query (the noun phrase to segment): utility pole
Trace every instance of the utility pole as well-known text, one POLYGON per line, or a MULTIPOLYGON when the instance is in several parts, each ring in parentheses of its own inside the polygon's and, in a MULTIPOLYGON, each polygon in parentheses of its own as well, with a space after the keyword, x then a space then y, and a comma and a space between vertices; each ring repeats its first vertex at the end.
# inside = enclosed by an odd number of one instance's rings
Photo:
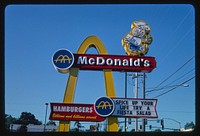
POLYGON ((44 128, 44 133, 46 130, 46 121, 47 115, 48 103, 45 103, 46 107, 45 117, 44 128))
MULTIPOLYGON (((136 72, 135 75, 135 93, 134 98, 136 98, 137 100, 138 96, 138 72, 136 72)), ((135 130, 137 133, 138 129, 138 120, 139 119, 135 118, 135 130)))
MULTIPOLYGON (((143 99, 145 99, 145 80, 146 76, 145 78, 145 72, 143 72, 143 85, 142 90, 143 88, 143 94, 142 92, 143 96, 143 99)), ((142 120, 142 131, 145 132, 145 124, 146 126, 145 121, 146 119, 144 117, 142 120)))
MULTIPOLYGON (((143 75, 138 74, 138 72, 135 72, 135 75, 132 74, 128 76, 132 76, 132 80, 134 77, 135 81, 135 88, 133 88, 134 96, 135 99, 139 98, 138 97, 138 78, 139 76, 143 76, 144 77, 143 80, 145 80, 145 76, 143 75)), ((135 118, 135 130, 137 133, 138 129, 138 118, 135 118)), ((145 98, 145 92, 144 94, 145 90, 145 81, 143 81, 143 98, 145 98)), ((144 120, 144 125, 145 123, 145 118, 144 120)), ((145 128, 145 127, 146 126, 142 127, 145 128)), ((143 131, 145 131, 144 128, 143 131)))
MULTIPOLYGON (((125 98, 127 98, 127 72, 125 72, 125 98)), ((126 124, 127 121, 127 118, 125 116, 125 125, 124 130, 126 133, 127 125, 126 127, 127 122, 126 124)))

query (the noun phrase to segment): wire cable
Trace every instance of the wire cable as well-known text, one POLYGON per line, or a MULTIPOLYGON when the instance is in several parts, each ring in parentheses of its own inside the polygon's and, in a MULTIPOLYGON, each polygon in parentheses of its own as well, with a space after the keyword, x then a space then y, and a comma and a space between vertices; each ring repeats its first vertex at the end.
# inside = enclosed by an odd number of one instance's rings
POLYGON ((178 39, 178 42, 173 46, 174 47, 169 50, 171 51, 168 51, 166 55, 163 57, 162 56, 162 60, 159 62, 161 62, 160 65, 162 64, 169 54, 171 54, 174 49, 178 47, 179 44, 180 46, 180 42, 182 42, 185 37, 189 34, 190 34, 190 31, 193 30, 194 26, 194 24, 182 37, 179 41, 178 39))
POLYGON ((194 56, 192 57, 180 67, 173 73, 160 83, 156 88, 163 84, 165 82, 178 72, 180 70, 194 58, 194 56))
MULTIPOLYGON (((182 20, 178 23, 180 24, 176 25, 176 27, 173 32, 168 38, 167 40, 166 38, 166 41, 164 45, 162 46, 163 48, 164 49, 167 44, 168 46, 168 42, 172 40, 169 40, 173 37, 174 37, 175 34, 177 34, 177 31, 180 27, 185 21, 189 15, 192 11, 192 8, 190 8, 190 9, 187 14, 186 14, 184 18, 182 18, 182 20)), ((173 48, 168 52, 167 53, 164 57, 161 58, 164 58, 160 61, 162 65, 162 63, 163 63, 165 58, 174 50, 177 46, 179 42, 182 41, 182 39, 185 39, 183 38, 187 36, 185 35, 188 35, 190 31, 191 31, 194 26, 194 25, 189 29, 188 29, 184 36, 183 35, 181 39, 180 41, 179 39, 179 41, 176 45, 176 46, 173 47, 175 48, 173 48)))
MULTIPOLYGON (((152 98, 157 98, 172 91, 177 88, 181 86, 177 86, 161 94, 154 97, 152 98)), ((180 84, 182 84, 182 85, 186 83, 195 78, 195 76, 193 76, 193 77, 187 80, 180 84)))
POLYGON ((169 86, 170 84, 172 84, 172 83, 175 84, 175 82, 181 81, 181 80, 184 81, 186 79, 191 76, 190 75, 194 75, 195 73, 193 72, 195 70, 195 68, 192 69, 186 73, 182 75, 171 82, 168 85, 165 86, 169 86), (192 72, 192 73, 191 73, 192 72))
MULTIPOLYGON (((168 84, 162 87, 158 88, 154 87, 155 88, 148 88, 151 90, 147 90, 146 93, 151 93, 152 92, 161 90, 166 89, 180 85, 181 84, 172 85, 172 83, 175 84, 175 82, 176 82, 184 77, 194 70, 196 68, 191 69, 189 72, 188 72, 182 75, 168 84)), ((193 73, 192 72, 192 74, 193 74, 193 73)))

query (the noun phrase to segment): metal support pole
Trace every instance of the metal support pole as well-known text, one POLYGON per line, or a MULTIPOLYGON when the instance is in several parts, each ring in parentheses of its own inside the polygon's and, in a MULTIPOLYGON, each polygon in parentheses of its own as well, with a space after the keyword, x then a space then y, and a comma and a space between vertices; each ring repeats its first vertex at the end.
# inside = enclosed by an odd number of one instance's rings
MULTIPOLYGON (((135 98, 138 98, 138 72, 136 72, 135 75, 135 98)), ((135 122, 135 130, 137 133, 138 129, 138 119, 136 117, 135 122)))
MULTIPOLYGON (((127 72, 125 72, 125 98, 127 98, 127 72)), ((126 127, 127 122, 126 124, 127 121, 127 118, 125 116, 125 125, 124 130, 126 133, 127 125, 126 127)))
POLYGON ((45 119, 44 128, 44 133, 46 130, 46 119, 47 115, 48 103, 45 103, 46 107, 45 119))
MULTIPOLYGON (((143 99, 145 99, 145 71, 143 74, 143 99)), ((142 131, 145 132, 145 119, 143 117, 142 122, 142 131)))

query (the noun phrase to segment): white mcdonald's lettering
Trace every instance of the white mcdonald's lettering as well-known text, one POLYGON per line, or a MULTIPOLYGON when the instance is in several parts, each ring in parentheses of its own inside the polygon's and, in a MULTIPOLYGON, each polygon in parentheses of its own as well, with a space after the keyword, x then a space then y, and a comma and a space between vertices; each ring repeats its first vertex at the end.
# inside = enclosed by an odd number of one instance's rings
POLYGON ((109 65, 113 65, 113 60, 110 58, 109 57, 106 61, 106 64, 109 65))
POLYGON ((87 64, 87 57, 85 55, 84 57, 80 56, 79 56, 77 64, 87 64))
POLYGON ((77 64, 82 65, 100 65, 117 66, 129 66, 142 67, 140 66, 145 67, 150 67, 150 60, 142 58, 136 58, 135 60, 132 58, 127 59, 111 58, 98 57, 94 58, 86 56, 79 56, 77 62, 77 64))
POLYGON ((91 65, 95 65, 95 62, 97 64, 96 65, 104 65, 105 63, 105 59, 102 57, 97 57, 97 60, 95 61, 95 59, 93 58, 89 58, 89 60, 87 56, 80 56, 79 55, 77 64, 82 64, 82 65, 86 64, 87 66, 87 64, 91 65))
POLYGON ((94 58, 90 58, 88 62, 89 62, 90 65, 94 65, 95 63, 95 59, 94 58))
POLYGON ((104 65, 105 63, 105 59, 102 57, 97 57, 97 65, 104 65))

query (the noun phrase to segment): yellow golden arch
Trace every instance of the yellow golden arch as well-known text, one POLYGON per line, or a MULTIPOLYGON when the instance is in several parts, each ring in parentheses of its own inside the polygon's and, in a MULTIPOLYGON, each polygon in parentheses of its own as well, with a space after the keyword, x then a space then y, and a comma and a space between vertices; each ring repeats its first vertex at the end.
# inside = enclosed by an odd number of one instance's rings
MULTIPOLYGON (((74 99, 74 95, 77 81, 79 68, 71 68, 69 71, 69 75, 67 83, 63 100, 63 103, 73 103, 74 99)), ((88 49, 92 47, 96 48, 99 54, 103 54, 107 55, 108 54, 105 47, 98 37, 94 36, 89 36, 83 41, 79 48, 77 52, 77 54, 85 54, 88 49)), ((116 97, 115 89, 114 86, 114 82, 112 74, 112 70, 108 69, 103 69, 106 93, 107 96, 110 97, 116 97)), ((108 117, 108 124, 107 131, 117 132, 118 130, 118 122, 117 117, 108 117)), ((70 128, 70 121, 60 121, 59 124, 58 131, 63 132, 68 132, 70 128)))

